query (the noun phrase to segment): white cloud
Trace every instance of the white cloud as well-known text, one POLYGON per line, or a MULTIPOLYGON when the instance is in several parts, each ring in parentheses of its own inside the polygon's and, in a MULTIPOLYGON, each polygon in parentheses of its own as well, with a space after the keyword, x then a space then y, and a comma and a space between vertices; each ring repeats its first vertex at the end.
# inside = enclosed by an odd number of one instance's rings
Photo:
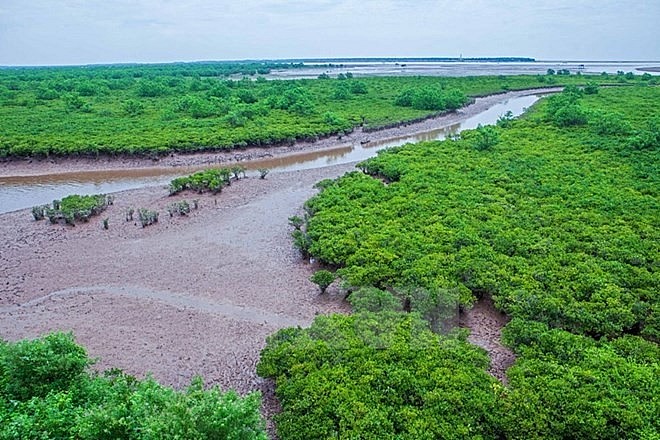
POLYGON ((656 0, 640 0, 627 4, 614 0, 539 0, 522 2, 518 0, 424 0, 412 2, 407 0, 252 0, 230 1, 198 0, 3 0, 0 10, 0 64, 61 64, 106 62, 265 58, 381 56, 487 56, 511 55, 561 59, 660 59, 660 32, 656 23, 660 13, 660 3, 656 0))

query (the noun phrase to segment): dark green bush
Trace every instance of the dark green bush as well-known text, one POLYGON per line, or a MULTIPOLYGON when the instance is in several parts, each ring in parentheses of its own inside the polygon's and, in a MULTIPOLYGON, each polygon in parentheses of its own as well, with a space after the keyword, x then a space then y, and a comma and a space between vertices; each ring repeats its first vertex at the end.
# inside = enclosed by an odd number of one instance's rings
POLYGON ((220 192, 225 185, 229 185, 231 181, 231 174, 236 171, 234 178, 238 178, 243 170, 243 168, 239 167, 234 170, 227 168, 216 168, 200 171, 184 177, 175 178, 170 182, 169 189, 170 195, 174 195, 186 190, 191 190, 200 193, 207 191, 214 193, 220 192))
POLYGON ((110 203, 112 196, 100 195, 71 195, 66 197, 61 200, 54 200, 52 206, 48 205, 34 207, 32 211, 35 220, 41 219, 44 215, 48 217, 51 223, 56 223, 63 219, 68 224, 74 225, 76 221, 82 221, 87 222, 91 217, 99 214, 105 210, 110 203))
MULTIPOLYGON (((246 72, 250 69, 241 64, 231 67, 220 64, 203 68, 196 65, 176 64, 155 66, 112 66, 4 69, 0 73, 0 98, 6 105, 0 106, 0 157, 14 156, 103 154, 112 155, 161 154, 172 151, 190 151, 227 149, 243 145, 267 145, 299 139, 311 139, 347 131, 360 124, 377 127, 420 118, 439 112, 456 109, 467 102, 466 97, 496 92, 502 89, 502 79, 495 77, 445 78, 440 81, 431 77, 364 78, 356 80, 346 75, 344 80, 243 81, 219 80, 227 72, 246 72), (395 106, 398 97, 406 95, 409 90, 410 100, 395 106), (328 111, 337 117, 327 120, 322 116, 328 111)), ((512 90, 538 86, 538 80, 532 76, 506 76, 506 86, 512 90)), ((568 76, 557 77, 557 84, 607 83, 613 81, 608 77, 588 77, 568 76)), ((255 67, 252 72, 263 69, 255 67)))
POLYGON ((327 270, 318 270, 310 277, 310 281, 311 281, 319 286, 322 295, 326 290, 335 279, 336 275, 331 272, 327 270))
POLYGON ((504 337, 520 357, 508 373, 510 389, 504 394, 502 413, 505 438, 518 439, 538 438, 551 439, 578 438, 583 439, 623 439, 654 438, 660 431, 657 415, 660 407, 656 396, 660 394, 660 382, 656 379, 660 373, 658 346, 642 339, 629 336, 608 342, 600 342, 560 330, 550 329, 544 324, 514 320, 505 328, 504 337))
MULTIPOLYGON (((455 141, 425 143, 387 150, 359 165, 369 176, 354 171, 333 182, 325 182, 319 195, 306 202, 309 219, 304 232, 296 233, 296 241, 322 263, 338 267, 338 275, 350 285, 397 289, 422 288, 429 292, 457 289, 460 305, 469 306, 475 296, 491 295, 502 310, 514 316, 535 319, 574 332, 599 337, 638 332, 650 338, 658 332, 656 256, 659 252, 655 217, 658 173, 653 173, 657 153, 653 148, 631 148, 629 137, 617 136, 594 139, 592 128, 579 126, 569 131, 544 121, 552 101, 540 104, 536 111, 499 132, 499 144, 486 155, 474 150, 474 131, 455 141), (594 152, 594 142, 607 142, 611 148, 594 152)), ((658 90, 651 88, 605 88, 598 94, 580 98, 588 111, 624 112, 634 130, 642 130, 657 112, 658 90)))
POLYGON ((360 313, 349 316, 338 315, 317 317, 309 329, 284 329, 270 337, 257 368, 259 375, 274 378, 277 384, 276 393, 283 410, 276 417, 279 438, 288 440, 320 438, 405 439, 454 439, 471 438, 498 439, 496 395, 499 385, 485 371, 489 362, 483 351, 457 337, 441 337, 431 333, 416 315, 391 312, 378 313, 360 313))
POLYGON ((409 89, 401 93, 395 100, 396 106, 411 107, 418 110, 431 110, 435 111, 450 110, 454 110, 466 104, 468 100, 464 93, 456 89, 445 90, 432 87, 426 87, 415 89, 409 89))
POLYGON ((78 381, 91 363, 85 350, 76 344, 71 334, 56 333, 33 341, 21 341, 15 344, 7 343, 0 344, 0 385, 2 385, 2 395, 5 399, 25 401, 35 397, 44 397, 51 392, 58 392, 68 389, 74 382, 78 381))
POLYGON ((72 335, 56 333, 37 340, 14 343, 0 342, 0 439, 155 439, 159 438, 214 439, 267 439, 260 413, 260 395, 254 392, 241 399, 233 390, 225 393, 216 388, 205 390, 201 378, 196 378, 186 390, 176 391, 161 385, 152 379, 139 380, 113 369, 101 375, 86 370, 91 363, 83 348, 74 343, 72 335))

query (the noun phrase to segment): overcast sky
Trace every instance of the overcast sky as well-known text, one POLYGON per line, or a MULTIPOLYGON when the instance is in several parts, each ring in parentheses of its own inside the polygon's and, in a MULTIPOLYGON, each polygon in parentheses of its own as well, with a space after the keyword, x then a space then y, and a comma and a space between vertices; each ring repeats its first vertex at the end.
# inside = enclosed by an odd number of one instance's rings
POLYGON ((528 56, 543 60, 660 60, 660 0, 435 0, 170 0, 0 0, 0 65, 32 65, 248 59, 413 56, 528 56))

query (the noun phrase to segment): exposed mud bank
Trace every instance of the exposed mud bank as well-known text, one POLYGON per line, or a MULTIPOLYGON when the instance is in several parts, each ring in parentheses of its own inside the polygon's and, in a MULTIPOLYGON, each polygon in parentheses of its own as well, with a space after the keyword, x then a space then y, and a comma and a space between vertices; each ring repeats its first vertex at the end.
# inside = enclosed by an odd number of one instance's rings
POLYGON ((507 381, 506 374, 506 370, 515 362, 515 354, 501 343, 501 329, 508 323, 508 318, 502 313, 495 309, 492 299, 487 296, 478 300, 475 304, 473 308, 463 313, 460 318, 460 327, 469 328, 471 332, 468 340, 474 344, 483 348, 487 351, 491 361, 489 373, 504 383, 507 381))
POLYGON ((0 177, 46 175, 65 173, 72 173, 96 170, 157 169, 200 166, 227 165, 291 156, 317 151, 329 150, 369 142, 380 143, 389 140, 426 132, 442 127, 451 126, 486 110, 502 100, 531 95, 556 92, 562 89, 557 87, 526 90, 495 94, 475 99, 473 103, 456 111, 429 118, 423 118, 415 122, 398 123, 391 127, 373 131, 357 128, 351 133, 340 137, 333 136, 313 142, 297 142, 290 145, 267 147, 250 147, 238 150, 184 154, 180 153, 173 153, 167 156, 150 158, 138 157, 107 157, 101 156, 97 158, 77 157, 63 158, 55 157, 45 158, 9 159, 0 163, 0 177))

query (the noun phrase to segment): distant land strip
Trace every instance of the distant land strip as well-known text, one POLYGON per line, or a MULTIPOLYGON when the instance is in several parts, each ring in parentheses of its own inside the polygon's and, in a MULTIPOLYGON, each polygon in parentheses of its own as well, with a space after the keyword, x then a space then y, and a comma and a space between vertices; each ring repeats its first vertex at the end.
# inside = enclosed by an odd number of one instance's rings
POLYGON ((481 57, 473 58, 451 57, 405 57, 401 58, 322 58, 278 59, 210 60, 165 62, 147 63, 133 62, 123 63, 106 63, 79 65, 47 66, 18 66, 0 65, 0 69, 6 69, 52 67, 130 67, 153 66, 188 65, 238 65, 255 64, 265 65, 275 64, 277 68, 297 68, 304 67, 302 63, 323 64, 362 63, 367 62, 401 63, 418 62, 536 62, 535 58, 521 57, 481 57))
POLYGON ((367 62, 536 62, 535 58, 523 57, 434 57, 410 57, 372 58, 368 57, 366 58, 342 58, 294 59, 284 59, 276 61, 287 63, 295 63, 299 62, 308 63, 344 63, 367 62))

